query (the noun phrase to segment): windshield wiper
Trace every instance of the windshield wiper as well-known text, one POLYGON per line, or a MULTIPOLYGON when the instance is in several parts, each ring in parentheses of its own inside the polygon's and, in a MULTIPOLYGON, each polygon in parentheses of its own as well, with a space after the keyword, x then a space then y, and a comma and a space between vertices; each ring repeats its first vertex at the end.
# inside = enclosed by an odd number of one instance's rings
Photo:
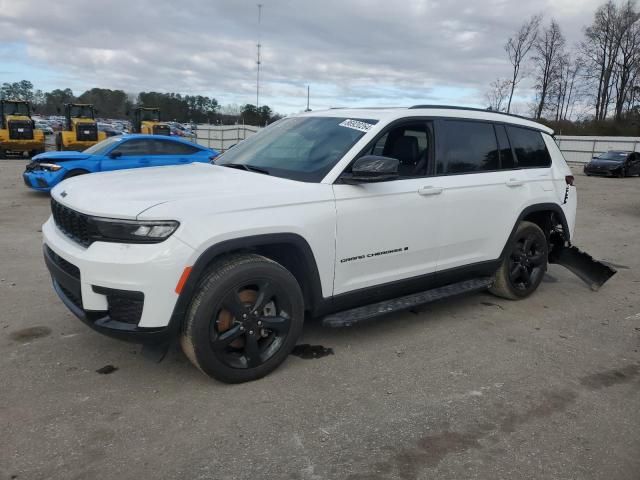
POLYGON ((269 173, 267 170, 256 167, 249 165, 237 163, 227 163, 219 165, 221 166, 233 168, 246 170, 247 171, 259 173, 269 175, 269 173))

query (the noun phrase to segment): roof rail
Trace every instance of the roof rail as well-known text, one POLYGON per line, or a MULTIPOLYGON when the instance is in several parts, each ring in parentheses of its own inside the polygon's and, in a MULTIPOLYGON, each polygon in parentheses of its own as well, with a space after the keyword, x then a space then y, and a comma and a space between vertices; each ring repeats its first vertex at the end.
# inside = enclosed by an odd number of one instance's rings
POLYGON ((373 106, 369 106, 371 107, 330 107, 329 110, 345 109, 362 110, 377 110, 394 109, 398 109, 405 108, 407 107, 387 106, 383 106, 379 107, 373 106))
POLYGON ((476 111, 486 113, 492 113, 509 116, 526 120, 533 121, 532 119, 519 115, 509 113, 486 109, 471 107, 458 106, 444 105, 431 105, 428 104, 424 105, 415 105, 408 108, 411 109, 448 109, 455 110, 476 111))

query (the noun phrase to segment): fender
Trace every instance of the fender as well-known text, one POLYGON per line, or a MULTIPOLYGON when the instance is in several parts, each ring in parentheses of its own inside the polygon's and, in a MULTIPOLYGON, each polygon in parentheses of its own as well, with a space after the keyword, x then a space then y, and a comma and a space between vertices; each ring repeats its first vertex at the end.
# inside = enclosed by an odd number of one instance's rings
POLYGON ((263 248, 280 244, 293 245, 302 256, 302 267, 308 287, 305 292, 305 299, 310 301, 311 305, 307 305, 308 309, 313 309, 323 301, 322 290, 317 264, 312 250, 308 243, 302 236, 292 233, 276 233, 242 237, 221 242, 210 247, 202 253, 193 266, 190 274, 182 289, 171 317, 169 327, 174 335, 178 333, 184 317, 201 278, 209 264, 216 258, 227 253, 263 248))
POLYGON ((508 246, 510 245, 515 235, 518 226, 521 221, 532 213, 552 211, 556 215, 562 226, 565 241, 570 243, 570 233, 567 220, 563 210, 557 203, 541 203, 539 204, 534 204, 527 207, 522 211, 516 220, 499 258, 502 261, 506 255, 508 246))

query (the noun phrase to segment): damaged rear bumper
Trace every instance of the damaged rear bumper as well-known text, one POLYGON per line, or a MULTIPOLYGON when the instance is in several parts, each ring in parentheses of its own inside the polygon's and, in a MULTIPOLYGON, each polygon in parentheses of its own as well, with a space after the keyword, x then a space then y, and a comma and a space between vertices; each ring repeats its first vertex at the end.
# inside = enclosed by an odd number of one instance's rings
POLYGON ((616 273, 615 269, 595 259, 590 255, 571 245, 555 245, 551 251, 549 257, 549 262, 552 263, 562 265, 581 279, 595 292, 616 273))

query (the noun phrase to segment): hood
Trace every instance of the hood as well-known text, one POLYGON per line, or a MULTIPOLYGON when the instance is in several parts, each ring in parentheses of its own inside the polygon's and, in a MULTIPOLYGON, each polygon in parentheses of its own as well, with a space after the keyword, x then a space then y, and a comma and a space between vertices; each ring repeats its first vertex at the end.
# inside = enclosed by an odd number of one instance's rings
POLYGON ((54 161, 57 162, 88 159, 91 155, 76 151, 52 151, 39 154, 33 157, 31 161, 42 162, 50 162, 54 161))
POLYGON ((303 183, 262 174, 204 163, 193 163, 188 165, 155 167, 98 173, 71 178, 62 182, 52 190, 51 195, 57 201, 75 210, 91 215, 134 219, 144 212, 143 218, 154 217, 146 212, 152 207, 162 205, 161 213, 177 220, 191 213, 194 208, 217 212, 252 209, 269 205, 309 201, 309 189, 318 184, 303 183))

